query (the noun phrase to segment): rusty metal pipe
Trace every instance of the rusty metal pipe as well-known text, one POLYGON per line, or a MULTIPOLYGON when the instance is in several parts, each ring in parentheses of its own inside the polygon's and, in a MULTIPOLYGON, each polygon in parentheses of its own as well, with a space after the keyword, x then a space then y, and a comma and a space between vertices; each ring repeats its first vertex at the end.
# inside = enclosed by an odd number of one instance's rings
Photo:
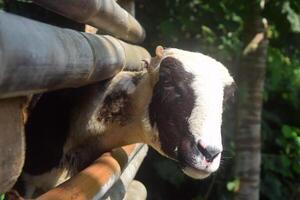
POLYGON ((132 70, 141 70, 143 66, 141 59, 150 60, 150 55, 144 48, 128 44, 110 36, 102 36, 78 32, 73 30, 60 28, 56 27, 4 12, 0 10, 0 98, 26 95, 56 89, 81 86, 109 78, 125 68, 132 70))
POLYGON ((130 184, 133 180, 148 151, 148 147, 147 145, 143 145, 136 153, 136 154, 127 165, 120 177, 112 187, 106 193, 102 199, 106 200, 117 199, 124 199, 125 196, 127 191, 130 184))
POLYGON ((34 0, 35 3, 45 8, 64 16, 76 21, 82 23, 88 24, 102 30, 106 33, 129 42, 136 43, 140 43, 144 40, 145 36, 145 31, 135 18, 131 16, 128 12, 119 6, 115 1, 111 0, 49 0, 34 0))
MULTIPOLYGON (((104 196, 113 185, 120 177, 123 170, 127 168, 128 164, 130 166, 133 160, 135 165, 140 164, 145 156, 147 151, 147 147, 142 144, 133 144, 116 149, 109 153, 105 153, 90 166, 85 169, 67 181, 37 198, 39 200, 45 200, 52 199, 61 200, 68 199, 79 200, 100 199, 104 196), (135 158, 139 161, 136 164, 135 158)), ((128 171, 124 173, 129 173, 128 171)))

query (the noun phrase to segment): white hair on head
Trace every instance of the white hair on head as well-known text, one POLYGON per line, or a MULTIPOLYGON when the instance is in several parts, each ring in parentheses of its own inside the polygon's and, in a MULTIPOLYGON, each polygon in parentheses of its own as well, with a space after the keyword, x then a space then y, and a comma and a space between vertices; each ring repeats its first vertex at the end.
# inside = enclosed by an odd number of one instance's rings
MULTIPOLYGON (((191 52, 173 48, 168 48, 160 51, 161 63, 167 58, 174 58, 180 62, 185 72, 192 75, 192 79, 187 87, 190 87, 194 94, 184 98, 193 98, 193 107, 191 113, 188 117, 188 127, 186 127, 193 136, 193 143, 197 145, 202 144, 204 149, 207 147, 212 147, 209 149, 215 149, 221 152, 223 148, 222 147, 221 130, 223 106, 224 94, 224 88, 234 83, 233 79, 224 65, 210 57, 196 52, 191 52)), ((194 168, 188 167, 183 168, 183 171, 188 175, 195 178, 202 178, 206 177, 205 173, 200 170, 204 169, 210 173, 215 171, 219 168, 221 154, 216 155, 213 161, 208 165, 203 156, 204 155, 194 154, 189 156, 194 168)), ((184 84, 188 84, 188 82, 183 82, 184 84)), ((178 112, 181 112, 180 107, 178 112)))

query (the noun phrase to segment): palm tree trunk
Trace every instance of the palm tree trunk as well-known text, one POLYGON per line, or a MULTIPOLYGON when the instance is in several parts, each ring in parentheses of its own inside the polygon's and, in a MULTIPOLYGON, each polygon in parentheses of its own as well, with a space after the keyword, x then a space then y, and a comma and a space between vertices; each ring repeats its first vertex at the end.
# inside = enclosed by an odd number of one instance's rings
POLYGON ((249 12, 248 19, 245 23, 245 42, 248 44, 244 51, 238 71, 238 86, 239 90, 238 94, 237 117, 237 121, 235 141, 236 147, 236 162, 235 173, 239 180, 239 188, 235 196, 235 200, 259 200, 260 169, 261 159, 261 113, 262 109, 263 93, 267 54, 268 40, 266 36, 266 24, 261 16, 261 8, 259 2, 256 0, 252 0, 249 6, 249 12))

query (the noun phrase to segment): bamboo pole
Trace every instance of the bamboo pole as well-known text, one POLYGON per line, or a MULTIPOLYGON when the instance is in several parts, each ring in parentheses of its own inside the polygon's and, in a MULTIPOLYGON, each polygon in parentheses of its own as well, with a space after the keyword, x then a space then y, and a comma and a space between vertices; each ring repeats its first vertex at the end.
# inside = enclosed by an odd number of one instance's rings
POLYGON ((136 43, 140 43, 144 40, 145 36, 145 32, 141 25, 137 22, 135 18, 131 16, 128 12, 121 8, 115 1, 111 0, 79 0, 75 1, 71 0, 34 0, 35 3, 45 8, 67 17, 78 22, 88 24, 97 28, 105 31, 106 33, 122 39, 129 42, 136 43))
POLYGON ((68 29, 59 28, 25 18, 0 11, 0 98, 10 97, 24 95, 62 88, 81 86, 112 77, 121 70, 125 68, 131 70, 141 70, 143 66, 142 59, 150 60, 150 56, 148 52, 141 47, 131 45, 109 36, 103 36, 83 33, 68 29))
POLYGON ((90 166, 85 169, 81 172, 62 184, 39 197, 38 200, 48 200, 52 199, 61 200, 66 200, 70 199, 75 200, 80 200, 101 199, 111 187, 119 178, 122 172, 126 167, 135 157, 140 152, 145 156, 145 150, 142 144, 135 144, 126 146, 116 149, 109 153, 105 153, 90 166))

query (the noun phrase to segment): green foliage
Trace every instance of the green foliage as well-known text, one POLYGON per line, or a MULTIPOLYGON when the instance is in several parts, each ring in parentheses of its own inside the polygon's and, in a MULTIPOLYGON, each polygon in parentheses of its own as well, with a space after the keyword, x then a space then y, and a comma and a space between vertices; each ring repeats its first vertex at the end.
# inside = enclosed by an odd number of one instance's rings
POLYGON ((231 192, 237 192, 239 190, 240 184, 240 180, 236 178, 237 179, 235 179, 232 181, 228 182, 226 186, 227 186, 227 190, 231 192))
POLYGON ((291 9, 290 2, 286 1, 283 5, 282 12, 283 13, 287 15, 287 19, 289 22, 291 26, 291 30, 294 32, 300 32, 300 14, 298 14, 292 7, 291 9))
MULTIPOLYGON (((300 82, 300 56, 298 48, 296 47, 299 41, 299 36, 297 33, 298 19, 292 19, 292 15, 299 17, 300 10, 296 11, 297 5, 293 2, 284 1, 279 3, 270 5, 274 12, 267 12, 272 20, 271 22, 270 47, 268 53, 268 65, 265 86, 263 118, 263 145, 261 187, 261 191, 262 199, 278 200, 281 199, 296 199, 300 192, 300 148, 299 144, 300 138, 300 82), (281 10, 284 15, 278 17, 273 13, 281 10), (278 21, 280 18, 281 22, 278 21)), ((297 4, 299 9, 300 3, 297 4)))
POLYGON ((275 145, 279 151, 266 154, 263 154, 262 161, 263 159, 262 171, 267 173, 262 175, 262 181, 261 188, 262 194, 268 198, 273 200, 282 199, 294 199, 299 192, 300 186, 299 176, 300 172, 300 128, 291 127, 287 125, 283 125, 281 129, 281 133, 275 140, 275 145))
MULTIPOLYGON (((264 98, 264 105, 262 119, 262 145, 261 192, 261 200, 270 200, 297 199, 300 195, 300 83, 300 1, 281 0, 279 1, 266 1, 266 5, 262 15, 268 20, 269 26, 268 32, 269 42, 264 98)), ((149 49, 154 49, 156 45, 170 46, 180 48, 203 52, 216 58, 224 63, 234 72, 239 63, 239 59, 245 45, 243 35, 245 21, 249 12, 249 5, 241 0, 206 1, 202 0, 154 0, 137 3, 137 18, 142 22, 148 34, 145 45, 149 49)), ((158 195, 176 193, 171 199, 181 194, 182 188, 202 188, 197 192, 190 190, 189 195, 186 199, 232 199, 234 192, 239 189, 239 180, 233 177, 232 169, 233 159, 226 159, 217 175, 216 181, 209 179, 205 182, 194 182, 183 176, 174 163, 158 159, 153 169, 169 188, 162 191, 158 195), (212 183, 212 191, 207 196, 207 191, 212 183)), ((228 153, 234 149, 227 149, 228 153)), ((234 157, 233 152, 229 156, 234 157)), ((149 191, 150 194, 156 191, 149 191)), ((166 195, 162 199, 167 199, 166 195)))
POLYGON ((5 199, 5 195, 4 194, 0 194, 0 200, 4 200, 5 199))

